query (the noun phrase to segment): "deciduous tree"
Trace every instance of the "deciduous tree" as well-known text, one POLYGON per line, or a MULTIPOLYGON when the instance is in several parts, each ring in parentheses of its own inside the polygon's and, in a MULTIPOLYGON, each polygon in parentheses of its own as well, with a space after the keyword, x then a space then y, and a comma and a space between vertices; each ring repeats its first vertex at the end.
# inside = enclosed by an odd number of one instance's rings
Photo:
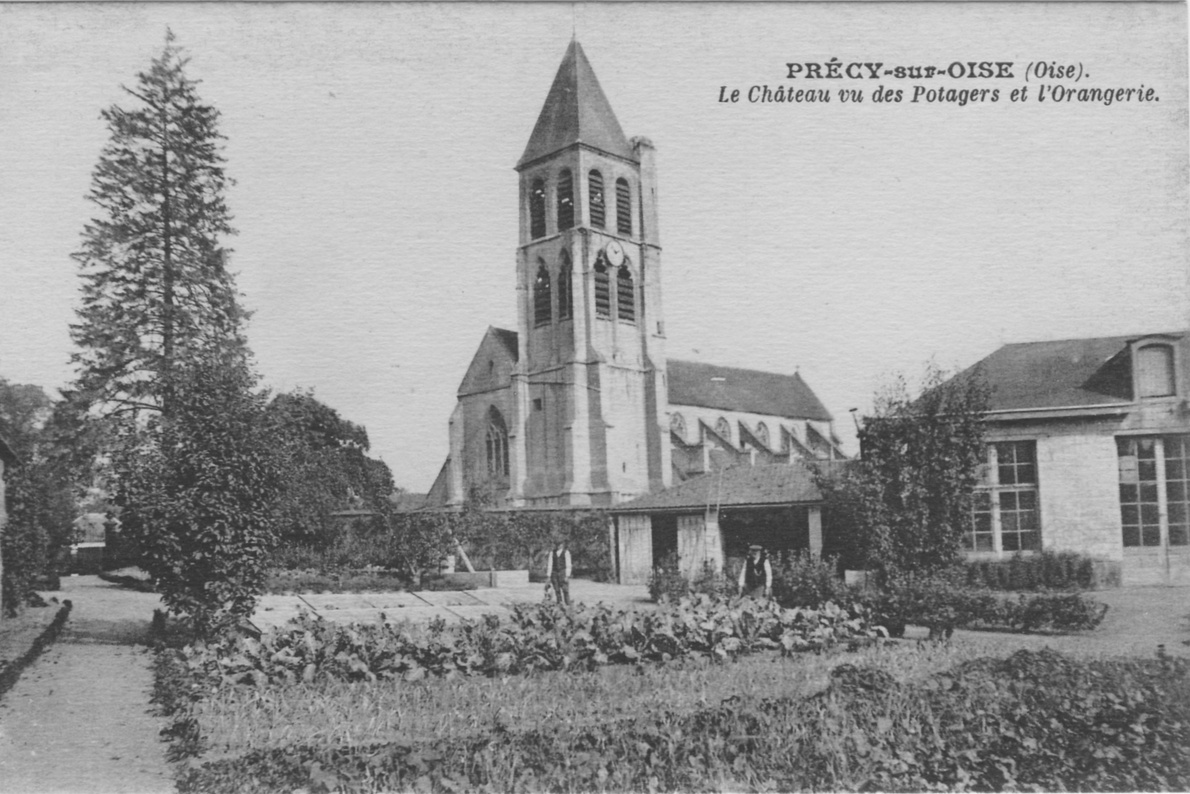
POLYGON ((826 494, 831 552, 841 554, 851 565, 863 565, 892 574, 937 570, 959 559, 961 535, 970 528, 973 497, 984 455, 983 419, 987 409, 988 389, 982 374, 977 371, 950 378, 933 364, 927 366, 919 396, 912 396, 903 376, 877 395, 873 414, 864 418, 859 431, 860 459, 819 474, 819 483, 826 494))

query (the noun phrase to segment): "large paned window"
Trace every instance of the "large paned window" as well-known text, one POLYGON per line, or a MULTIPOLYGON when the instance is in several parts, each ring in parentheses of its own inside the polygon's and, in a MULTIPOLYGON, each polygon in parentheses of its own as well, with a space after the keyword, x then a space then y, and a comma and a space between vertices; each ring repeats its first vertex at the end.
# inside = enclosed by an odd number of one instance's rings
POLYGON ((559 174, 557 192, 557 225, 559 230, 570 229, 574 224, 574 206, 573 183, 571 172, 567 169, 563 169, 559 174))
POLYGON ((509 470, 508 432, 504 421, 500 412, 493 405, 489 412, 489 424, 486 434, 486 449, 487 469, 490 476, 497 477, 508 477, 509 470))
POLYGON ((965 534, 963 541, 964 548, 971 551, 1011 552, 1041 550, 1041 532, 1038 501, 1038 481, 1036 459, 1036 445, 1034 441, 1014 441, 990 444, 987 453, 987 474, 985 482, 975 493, 971 531, 965 534))
POLYGON ((546 236, 546 220, 545 185, 543 179, 535 179, 531 186, 529 200, 531 231, 531 237, 535 239, 546 236))
POLYGON ((616 202, 617 230, 620 234, 632 236, 632 216, 631 189, 626 179, 620 177, 616 182, 616 202))
POLYGON ((601 228, 605 226, 606 215, 603 178, 601 172, 597 170, 590 170, 588 177, 588 192, 590 220, 592 227, 601 228))
POLYGON ((534 302, 534 325, 539 326, 549 324, 551 320, 551 290, 550 277, 543 262, 539 267, 535 278, 533 294, 534 302))
POLYGON ((1117 437, 1122 538, 1124 547, 1146 547, 1190 545, 1190 434, 1147 437, 1117 437))

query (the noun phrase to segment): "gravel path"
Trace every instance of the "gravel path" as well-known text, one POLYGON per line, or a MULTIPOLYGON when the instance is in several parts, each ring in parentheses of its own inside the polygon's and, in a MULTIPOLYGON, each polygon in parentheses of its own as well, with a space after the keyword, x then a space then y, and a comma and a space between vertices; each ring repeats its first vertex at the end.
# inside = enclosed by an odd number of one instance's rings
POLYGON ((0 789, 7 794, 23 792, 117 792, 142 793, 174 791, 172 771, 164 759, 165 745, 158 736, 165 722, 152 715, 149 700, 152 683, 150 651, 135 644, 145 636, 154 608, 160 605, 157 596, 124 590, 90 576, 64 579, 60 598, 71 598, 75 607, 61 637, 20 679, 0 702, 0 789))

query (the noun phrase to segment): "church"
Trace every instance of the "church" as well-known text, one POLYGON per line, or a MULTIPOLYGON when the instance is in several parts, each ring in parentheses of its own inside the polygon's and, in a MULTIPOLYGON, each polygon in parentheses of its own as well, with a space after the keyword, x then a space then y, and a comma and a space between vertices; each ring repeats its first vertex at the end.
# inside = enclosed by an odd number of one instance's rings
POLYGON ((800 375, 771 373, 667 358, 655 148, 647 137, 626 137, 579 42, 571 41, 518 164, 519 241, 516 257, 517 330, 488 328, 462 380, 449 426, 449 454, 427 498, 427 505, 459 505, 479 490, 503 508, 611 508, 738 464, 783 464, 804 472, 798 460, 843 458, 831 415, 800 375))

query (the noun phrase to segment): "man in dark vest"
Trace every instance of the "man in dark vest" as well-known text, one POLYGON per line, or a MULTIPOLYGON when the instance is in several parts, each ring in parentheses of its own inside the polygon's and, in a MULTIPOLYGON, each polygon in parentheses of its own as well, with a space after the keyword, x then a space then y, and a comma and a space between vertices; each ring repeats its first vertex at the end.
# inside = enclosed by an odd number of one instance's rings
POLYGON ((738 594, 757 598, 762 597, 767 598, 771 597, 772 587, 772 570, 767 556, 762 546, 754 544, 749 547, 749 554, 740 573, 738 584, 738 594))
POLYGON ((558 603, 568 605, 570 604, 569 583, 571 576, 571 556, 565 539, 560 539, 549 555, 547 561, 547 593, 552 585, 558 603))

